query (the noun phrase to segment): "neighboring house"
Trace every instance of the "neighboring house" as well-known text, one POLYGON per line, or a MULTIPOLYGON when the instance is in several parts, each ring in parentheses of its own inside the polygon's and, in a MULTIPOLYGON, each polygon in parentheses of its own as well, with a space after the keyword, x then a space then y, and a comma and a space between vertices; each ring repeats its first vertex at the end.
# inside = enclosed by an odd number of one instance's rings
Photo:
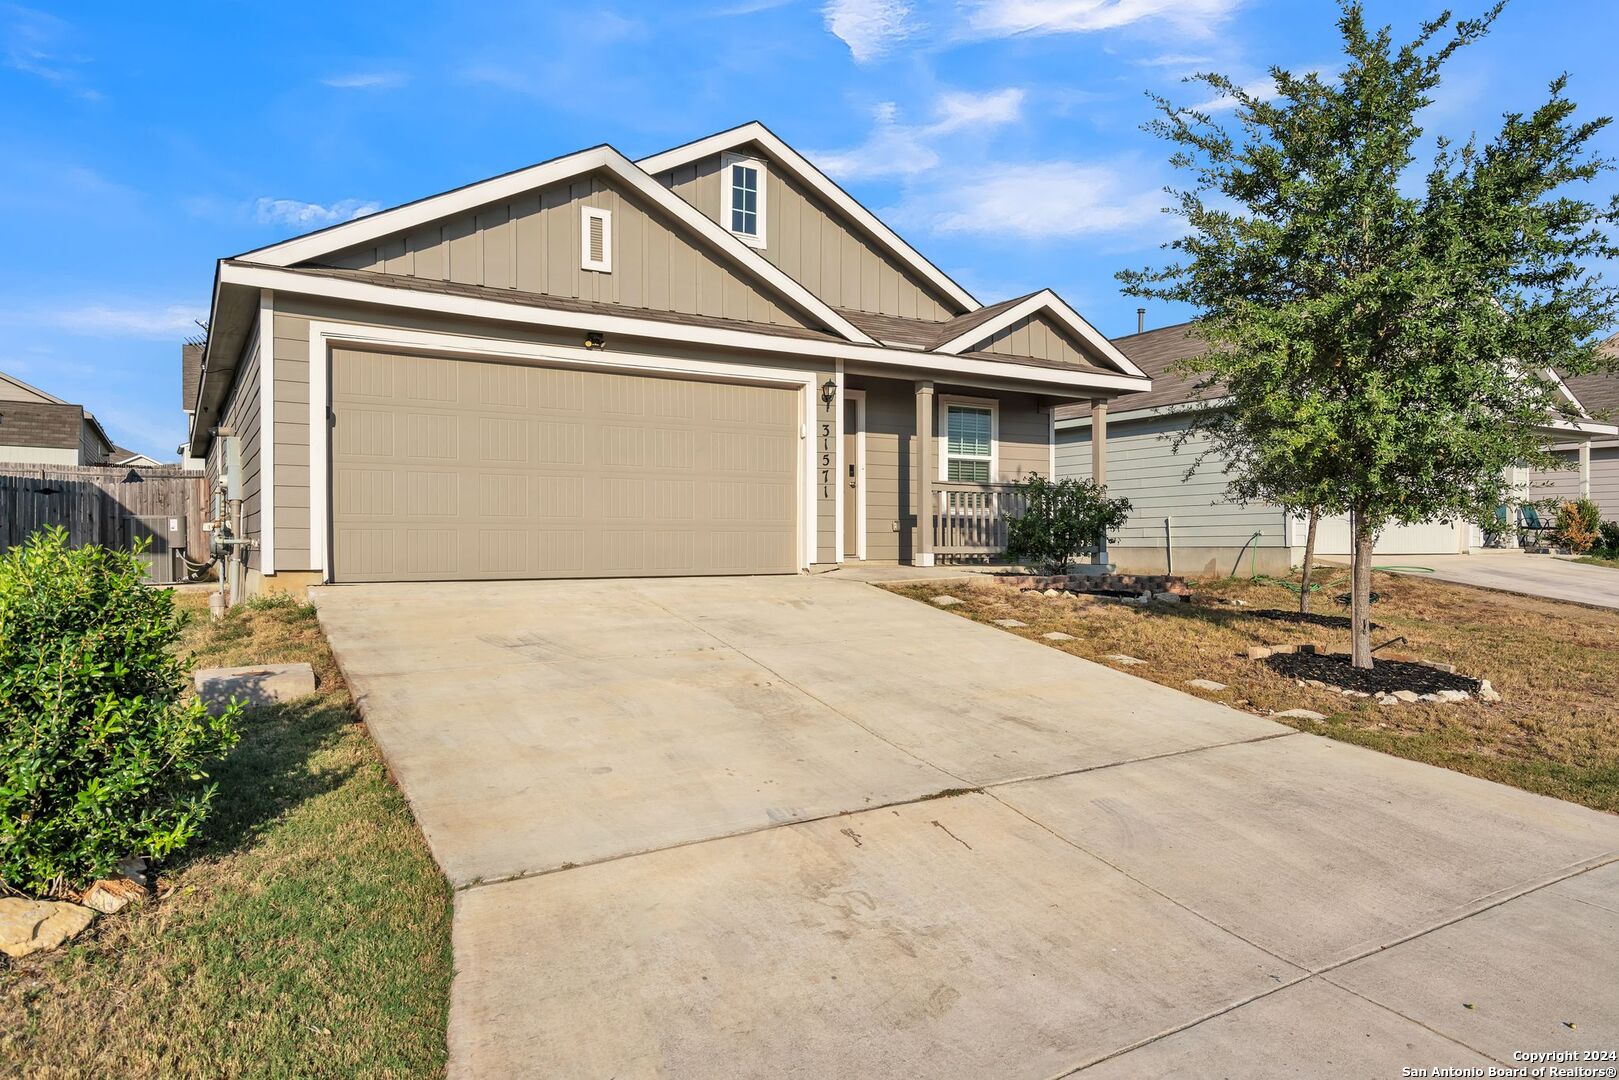
POLYGON ((108 464, 120 466, 143 467, 155 467, 164 464, 149 456, 114 445, 109 455, 108 464))
POLYGON ((0 373, 0 465, 13 464, 73 466, 107 464, 115 447, 94 417, 77 404, 71 404, 4 373, 0 373))
POLYGON ((235 481, 249 552, 247 590, 331 581, 787 573, 854 560, 915 563, 988 554, 1001 547, 1011 479, 1053 467, 1055 408, 1147 389, 1150 383, 1125 355, 1049 290, 985 307, 763 125, 752 123, 634 162, 603 145, 218 262, 208 342, 197 361, 188 454, 206 456, 212 477, 235 481))
MULTIPOLYGON (((1174 440, 1189 428, 1185 410, 1196 398, 1196 378, 1173 371, 1175 363, 1201 355, 1207 346, 1185 323, 1114 339, 1116 344, 1152 381, 1151 392, 1131 396, 1101 410, 1100 425, 1089 405, 1066 406, 1058 411, 1056 475, 1092 477, 1092 429, 1100 427, 1108 447, 1105 477, 1110 493, 1132 499, 1132 514, 1108 558, 1125 572, 1231 574, 1250 570, 1281 575, 1302 561, 1308 522, 1266 503, 1238 504, 1227 497, 1226 459, 1214 453, 1198 459, 1210 446, 1205 436, 1189 436, 1176 452, 1174 440)), ((1459 519, 1389 526, 1380 535, 1374 552, 1386 556, 1466 553, 1483 544, 1483 536, 1473 524, 1459 519)), ((1592 423, 1575 425, 1559 420, 1548 424, 1547 432, 1564 439, 1572 462, 1592 439, 1614 441, 1615 428, 1592 423)), ((1348 517, 1327 515, 1318 526, 1316 554, 1344 556, 1352 553, 1348 517)), ((1541 475, 1532 480, 1525 469, 1517 479, 1529 498, 1545 497, 1541 475)), ((1580 473, 1547 474, 1579 491, 1580 473)))
MULTIPOLYGON (((1553 448, 1568 464, 1569 469, 1554 471, 1536 471, 1530 480, 1535 497, 1553 497, 1563 500, 1588 497, 1598 504, 1604 521, 1619 521, 1619 437, 1607 435, 1581 443, 1561 443, 1553 448)), ((1611 425, 1619 423, 1619 375, 1595 374, 1564 379, 1568 388, 1594 419, 1611 425)), ((1605 341, 1603 348, 1611 355, 1619 350, 1619 333, 1605 341)))

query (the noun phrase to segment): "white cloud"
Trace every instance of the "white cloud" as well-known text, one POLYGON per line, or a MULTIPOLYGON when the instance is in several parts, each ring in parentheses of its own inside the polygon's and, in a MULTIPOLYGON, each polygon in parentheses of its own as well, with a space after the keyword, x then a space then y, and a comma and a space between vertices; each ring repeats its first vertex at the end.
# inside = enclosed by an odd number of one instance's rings
POLYGON ((981 94, 959 91, 945 91, 933 101, 934 121, 925 124, 909 125, 899 122, 899 111, 894 102, 882 102, 873 109, 874 129, 863 144, 848 150, 812 152, 810 156, 827 174, 841 179, 915 175, 935 168, 942 159, 934 144, 945 137, 1000 127, 1020 119, 1025 93, 1021 88, 1006 88, 981 94))
POLYGON ((1244 0, 973 0, 968 17, 968 31, 977 35, 1001 37, 1022 34, 1079 33, 1116 29, 1146 20, 1160 21, 1183 33, 1203 35, 1211 32, 1239 7, 1244 0))
POLYGON ((355 219, 375 212, 380 208, 377 202, 347 199, 326 205, 284 199, 261 197, 255 203, 255 217, 260 224, 281 224, 299 227, 319 227, 355 219))
POLYGON ((184 304, 174 304, 154 306, 111 306, 95 304, 49 312, 43 321, 75 334, 105 337, 129 337, 167 339, 198 333, 197 320, 206 319, 206 309, 184 304))
POLYGON ((1019 236, 1036 240, 1105 234, 1146 229, 1159 219, 1166 198, 1159 190, 1143 188, 1138 170, 1131 167, 1059 162, 1005 164, 975 172, 968 180, 908 194, 894 215, 898 220, 933 232, 1019 236))
POLYGON ((0 65, 41 79, 70 91, 86 100, 101 100, 102 94, 81 84, 79 71, 88 61, 86 57, 66 51, 66 39, 71 36, 72 26, 56 15, 13 4, 0 5, 0 15, 5 21, 0 30, 0 65))
POLYGON ((903 0, 828 0, 822 9, 825 25, 830 32, 845 42, 856 62, 864 63, 877 58, 914 33, 916 28, 910 21, 911 5, 903 0))
POLYGON ((404 85, 408 79, 404 74, 397 72, 357 72, 327 77, 321 80, 324 85, 338 89, 356 89, 361 90, 384 89, 393 89, 404 85))

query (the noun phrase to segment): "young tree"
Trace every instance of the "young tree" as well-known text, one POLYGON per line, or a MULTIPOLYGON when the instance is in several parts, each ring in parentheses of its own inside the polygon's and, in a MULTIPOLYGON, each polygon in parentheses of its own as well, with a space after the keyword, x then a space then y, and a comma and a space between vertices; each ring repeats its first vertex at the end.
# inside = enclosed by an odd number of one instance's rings
POLYGON ((1254 469, 1283 468, 1285 490, 1316 494, 1321 512, 1349 512, 1353 540, 1352 659, 1357 667, 1372 666, 1369 613, 1372 547, 1384 526, 1457 515, 1471 520, 1507 496, 1507 469, 1550 461, 1538 425, 1569 408, 1547 373, 1581 374, 1615 365, 1596 353, 1594 335, 1619 315, 1619 296, 1590 266, 1619 254, 1608 232, 1619 214, 1619 199, 1601 208, 1571 193, 1612 166, 1587 149, 1608 118, 1575 123, 1564 76, 1552 81, 1547 101, 1530 114, 1510 113, 1487 143, 1439 141, 1426 175, 1411 169, 1423 131, 1418 122, 1452 54, 1487 33, 1504 3, 1475 19, 1453 21, 1448 12, 1423 25, 1415 41, 1395 47, 1390 28, 1369 32, 1360 3, 1342 2, 1339 23, 1345 57, 1336 75, 1271 69, 1276 94, 1261 94, 1217 73, 1193 77, 1234 108, 1235 131, 1221 126, 1209 112, 1156 99, 1161 115, 1147 128, 1176 146, 1171 162, 1193 179, 1171 207, 1190 226, 1167 267, 1120 273, 1127 293, 1186 302, 1203 311, 1196 328, 1212 347, 1198 362, 1208 385, 1222 386, 1225 408, 1208 432, 1235 460, 1237 481, 1270 482, 1254 469))

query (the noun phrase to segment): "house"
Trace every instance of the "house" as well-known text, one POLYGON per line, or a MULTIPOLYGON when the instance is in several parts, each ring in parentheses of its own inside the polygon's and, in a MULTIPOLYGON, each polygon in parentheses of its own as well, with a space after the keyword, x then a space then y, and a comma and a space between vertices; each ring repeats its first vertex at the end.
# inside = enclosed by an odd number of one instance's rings
POLYGON ((1049 289, 985 306, 763 125, 752 122, 633 162, 604 144, 218 262, 208 337, 188 372, 189 454, 204 456, 247 541, 247 591, 334 582, 802 572, 854 560, 924 564, 999 550, 1014 477, 1052 470, 1056 408, 1148 389, 1150 382, 1130 359, 1049 289))
POLYGON ((108 464, 114 445, 93 415, 77 404, 72 404, 0 371, 0 464, 13 464, 71 466, 108 464))
MULTIPOLYGON (((1205 436, 1189 435, 1177 452, 1174 441, 1189 428, 1186 407, 1197 398, 1196 378, 1174 370, 1177 363, 1201 355, 1207 348, 1188 322, 1117 338, 1114 343, 1152 380, 1151 391, 1122 399, 1111 409, 1080 403, 1058 409, 1056 467, 1057 476, 1094 476, 1091 448, 1095 432, 1108 444, 1105 479, 1110 493, 1132 499, 1132 514, 1124 530, 1109 548, 1108 559, 1125 572, 1229 575, 1243 571, 1283 575, 1303 560, 1308 521, 1265 503, 1240 504, 1228 498, 1224 459, 1214 454, 1197 461, 1210 445, 1205 436)), ((1483 546, 1484 537, 1473 523, 1458 519, 1386 527, 1373 551, 1384 556, 1458 554, 1483 546)), ((1573 424, 1558 418, 1547 425, 1573 464, 1604 441, 1613 442, 1617 428, 1595 423, 1573 424)), ((1318 526, 1315 553, 1345 557, 1353 551, 1347 516, 1324 516, 1318 526)), ((1523 469, 1516 479, 1530 498, 1546 498, 1550 476, 1578 493, 1591 477, 1578 471, 1531 476, 1523 469)))
MULTIPOLYGON (((1597 503, 1604 521, 1619 521, 1619 437, 1609 434, 1581 442, 1565 442, 1554 445, 1554 452, 1564 459, 1569 468, 1555 471, 1536 471, 1531 479, 1539 497, 1553 497, 1563 501, 1587 496, 1597 503)), ((1564 377, 1569 390, 1594 419, 1610 425, 1619 424, 1619 375, 1599 374, 1564 377)), ((1611 355, 1619 351, 1619 333, 1605 340, 1602 348, 1611 355)))

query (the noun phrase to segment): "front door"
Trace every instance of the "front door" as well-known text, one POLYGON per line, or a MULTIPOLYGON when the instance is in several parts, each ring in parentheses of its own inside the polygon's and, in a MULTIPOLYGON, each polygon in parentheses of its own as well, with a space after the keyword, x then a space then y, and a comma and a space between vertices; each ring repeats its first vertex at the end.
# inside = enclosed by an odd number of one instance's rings
POLYGON ((844 465, 843 488, 843 554, 846 559, 858 559, 861 546, 859 541, 861 492, 858 429, 859 414, 858 400, 846 397, 844 404, 844 414, 842 456, 844 465))

